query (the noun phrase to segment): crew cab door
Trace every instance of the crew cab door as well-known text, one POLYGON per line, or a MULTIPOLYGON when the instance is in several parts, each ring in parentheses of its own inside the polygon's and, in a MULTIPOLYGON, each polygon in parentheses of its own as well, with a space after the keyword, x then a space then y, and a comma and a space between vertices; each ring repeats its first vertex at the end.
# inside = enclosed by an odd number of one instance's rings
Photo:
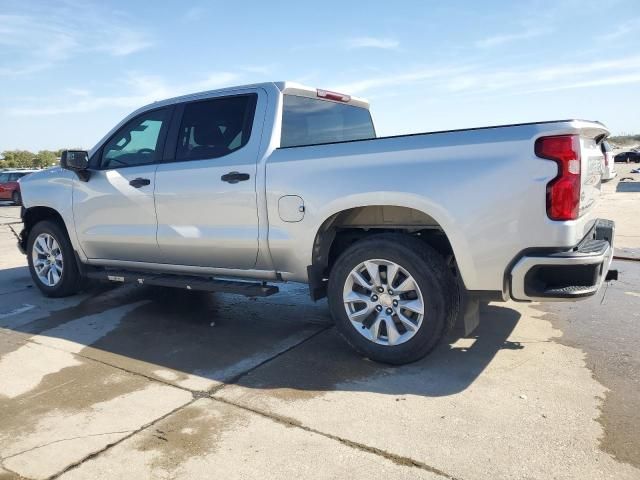
POLYGON ((156 173, 155 201, 158 220, 157 240, 166 264, 238 269, 249 269, 255 266, 258 250, 258 220, 256 186, 257 161, 266 104, 266 93, 262 90, 249 90, 183 103, 176 108, 176 116, 167 145, 166 162, 159 166, 156 173))
POLYGON ((76 231, 82 249, 89 259, 99 259, 142 262, 160 262, 160 254, 156 239, 157 220, 154 203, 154 189, 158 162, 162 157, 164 143, 174 107, 170 106, 146 112, 132 119, 117 131, 91 159, 90 177, 88 181, 75 180, 73 192, 73 208, 76 231))

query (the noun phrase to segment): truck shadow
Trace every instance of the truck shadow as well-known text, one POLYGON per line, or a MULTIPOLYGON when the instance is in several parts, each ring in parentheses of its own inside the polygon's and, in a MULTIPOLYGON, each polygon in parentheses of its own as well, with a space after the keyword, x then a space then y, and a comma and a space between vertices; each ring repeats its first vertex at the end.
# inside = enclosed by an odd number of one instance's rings
MULTIPOLYGON (((305 286, 287 284, 279 296, 255 300, 234 295, 208 294, 147 287, 107 287, 94 286, 73 306, 56 310, 56 300, 47 299, 50 313, 20 326, 3 326, 29 336, 55 337, 84 345, 79 355, 166 382, 197 390, 208 391, 230 383, 253 389, 269 390, 269 394, 291 397, 312 397, 331 391, 365 391, 391 395, 447 396, 465 390, 475 381, 499 351, 525 348, 518 343, 507 340, 519 320, 519 313, 509 307, 489 305, 482 308, 480 326, 471 337, 459 339, 451 336, 426 358, 414 364, 398 367, 376 364, 357 355, 336 332, 324 301, 314 305, 308 298, 305 286)), ((7 278, 15 277, 17 268, 0 271, 0 284, 7 278)), ((24 295, 35 296, 30 303, 43 303, 36 289, 32 288, 24 295)))

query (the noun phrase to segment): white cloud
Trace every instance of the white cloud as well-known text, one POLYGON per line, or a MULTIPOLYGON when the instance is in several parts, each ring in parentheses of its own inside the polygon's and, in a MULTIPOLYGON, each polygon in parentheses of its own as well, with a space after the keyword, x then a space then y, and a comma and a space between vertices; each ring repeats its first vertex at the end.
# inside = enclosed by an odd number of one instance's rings
POLYGON ((609 33, 603 34, 598 37, 600 39, 606 41, 610 41, 623 39, 623 37, 627 37, 633 40, 634 38, 637 42, 638 32, 640 29, 640 18, 634 18, 620 24, 610 29, 609 33))
POLYGON ((455 67, 434 68, 429 69, 427 68, 410 72, 406 72, 377 76, 342 84, 335 87, 335 90, 351 94, 357 94, 376 89, 390 86, 395 87, 412 84, 420 83, 425 81, 452 75, 456 73, 461 73, 467 70, 469 67, 455 67))
POLYGON ((94 47, 96 51, 104 52, 113 56, 126 56, 151 47, 153 43, 146 35, 140 32, 122 28, 115 28, 110 32, 111 38, 107 41, 99 43, 94 47))
POLYGON ((529 93, 548 92, 593 87, 630 84, 640 83, 640 72, 632 73, 616 75, 608 75, 598 78, 589 80, 555 85, 543 88, 529 90, 521 93, 529 93))
POLYGON ((197 6, 193 6, 186 10, 182 17, 184 21, 190 22, 198 20, 205 14, 205 8, 197 6))
POLYGON ((335 90, 351 94, 376 94, 396 88, 420 87, 424 89, 426 95, 485 95, 489 93, 498 93, 503 96, 541 91, 548 91, 636 83, 640 82, 640 56, 630 56, 599 61, 571 64, 549 65, 527 68, 518 67, 493 69, 478 65, 444 65, 401 72, 383 74, 360 79, 335 86, 335 90))
POLYGON ((384 50, 397 49, 400 44, 397 40, 391 38, 373 37, 366 36, 364 37, 360 37, 352 38, 347 40, 347 48, 352 49, 370 48, 377 49, 386 49, 384 50))
POLYGON ((239 75, 231 72, 216 72, 208 74, 202 79, 181 84, 169 84, 159 77, 130 72, 124 82, 126 86, 119 89, 131 92, 126 95, 94 95, 85 89, 67 89, 66 94, 48 99, 38 99, 27 106, 23 106, 7 109, 7 114, 15 116, 42 116, 90 112, 108 108, 119 108, 134 109, 153 102, 181 95, 214 89, 229 86, 239 80, 239 75))
POLYGON ((549 33, 549 30, 536 28, 534 29, 528 29, 520 32, 495 35, 477 41, 475 45, 480 48, 490 48, 500 46, 512 42, 534 38, 549 33))
POLYGON ((261 75, 268 75, 272 73, 275 69, 275 65, 246 65, 241 67, 241 70, 245 71, 249 73, 261 75))
POLYGON ((130 26, 128 19, 108 11, 95 10, 94 6, 77 4, 68 5, 64 4, 49 9, 43 7, 36 16, 29 13, 0 14, 0 52, 7 58, 11 58, 11 64, 4 60, 4 66, 0 68, 0 75, 26 75, 45 70, 80 55, 99 52, 112 56, 123 56, 132 54, 152 46, 153 42, 147 34, 130 26))

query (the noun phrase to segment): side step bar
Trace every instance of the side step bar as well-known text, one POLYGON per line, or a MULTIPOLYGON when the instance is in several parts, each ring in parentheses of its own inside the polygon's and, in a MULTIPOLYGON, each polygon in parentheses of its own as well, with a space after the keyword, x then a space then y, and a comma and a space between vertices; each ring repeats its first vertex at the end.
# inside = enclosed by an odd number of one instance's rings
POLYGON ((200 291, 230 293, 244 295, 250 297, 266 297, 278 293, 280 289, 276 286, 260 283, 236 280, 225 280, 208 277, 181 275, 147 273, 131 271, 101 270, 96 269, 85 272, 86 277, 97 280, 116 282, 126 284, 147 285, 160 286, 200 291))

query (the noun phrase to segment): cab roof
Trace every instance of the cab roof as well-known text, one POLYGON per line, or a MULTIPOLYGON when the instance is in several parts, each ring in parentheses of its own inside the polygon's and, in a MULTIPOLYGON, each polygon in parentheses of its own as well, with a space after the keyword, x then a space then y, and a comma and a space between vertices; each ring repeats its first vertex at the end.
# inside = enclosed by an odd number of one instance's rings
MULTIPOLYGON (((284 94, 287 94, 321 99, 321 100, 337 102, 368 109, 370 106, 368 101, 362 98, 351 96, 348 92, 340 93, 322 89, 310 87, 299 83, 288 81, 276 81, 234 86, 211 90, 196 92, 155 102, 150 105, 166 104, 170 104, 184 101, 192 98, 205 97, 208 95, 228 92, 232 92, 237 90, 261 88, 267 90, 275 88, 284 94), (324 92, 337 95, 346 98, 338 101, 330 97, 322 97, 319 92, 324 92)), ((141 109, 145 109, 149 105, 141 109)))

